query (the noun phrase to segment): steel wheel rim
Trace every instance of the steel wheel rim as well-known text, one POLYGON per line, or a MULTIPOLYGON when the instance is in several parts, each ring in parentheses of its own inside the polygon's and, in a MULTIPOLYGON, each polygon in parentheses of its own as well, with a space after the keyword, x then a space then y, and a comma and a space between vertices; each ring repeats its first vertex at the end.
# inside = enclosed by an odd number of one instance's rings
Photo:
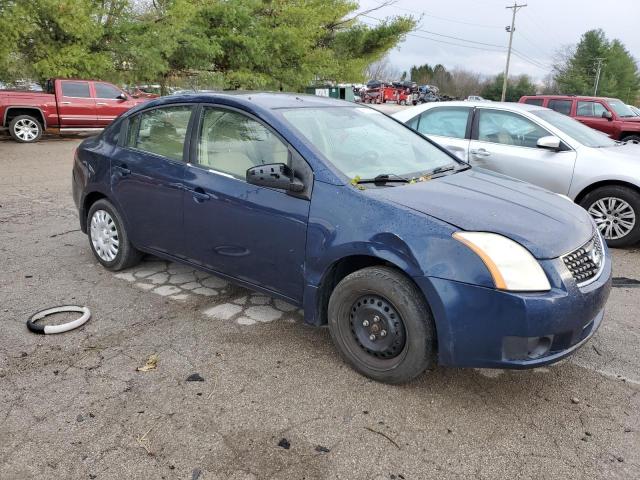
POLYGON ((360 292, 351 297, 344 305, 341 314, 341 319, 338 323, 338 328, 345 346, 352 356, 368 368, 380 372, 393 370, 403 361, 407 354, 408 343, 407 339, 408 335, 405 324, 398 310, 390 301, 374 292, 360 292), (369 340, 368 336, 374 333, 378 336, 375 340, 369 340), (379 317, 376 323, 380 328, 373 327, 375 315, 379 317), (362 325, 365 320, 369 320, 369 325, 362 325), (382 335, 382 330, 386 330, 386 334, 382 335))
POLYGON ((110 262, 114 261, 119 251, 119 235, 114 221, 110 214, 104 210, 96 210, 91 218, 90 227, 90 237, 94 250, 100 259, 106 262, 110 262))
POLYGON ((22 140, 28 141, 32 140, 36 138, 39 132, 39 125, 35 121, 28 119, 21 119, 16 122, 14 126, 14 132, 16 136, 22 140))
POLYGON ((629 234, 634 228, 636 223, 636 214, 633 208, 629 203, 622 199, 617 197, 605 197, 596 201, 589 207, 588 212, 594 220, 600 232, 606 240, 617 240, 622 238, 629 234))

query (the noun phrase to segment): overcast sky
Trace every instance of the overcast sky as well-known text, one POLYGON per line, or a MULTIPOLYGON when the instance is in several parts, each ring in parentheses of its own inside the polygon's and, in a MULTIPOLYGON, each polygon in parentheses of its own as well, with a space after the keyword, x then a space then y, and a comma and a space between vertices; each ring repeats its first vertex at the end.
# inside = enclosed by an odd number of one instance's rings
MULTIPOLYGON (((448 68, 460 67, 492 76, 504 70, 508 37, 505 27, 511 23, 511 10, 504 7, 512 2, 505 0, 398 0, 394 5, 372 12, 369 17, 362 17, 362 21, 372 25, 378 23, 373 17, 378 18, 402 14, 412 15, 417 18, 423 13, 418 29, 408 36, 391 55, 392 63, 401 70, 407 70, 413 65, 442 63, 448 68)), ((636 59, 640 59, 640 0, 518 0, 529 5, 519 10, 516 17, 516 28, 513 45, 517 56, 512 56, 510 74, 528 74, 540 80, 549 72, 557 50, 563 46, 577 43, 582 33, 595 28, 602 28, 609 39, 619 38, 636 59)), ((381 4, 383 0, 360 0, 360 11, 381 4)))

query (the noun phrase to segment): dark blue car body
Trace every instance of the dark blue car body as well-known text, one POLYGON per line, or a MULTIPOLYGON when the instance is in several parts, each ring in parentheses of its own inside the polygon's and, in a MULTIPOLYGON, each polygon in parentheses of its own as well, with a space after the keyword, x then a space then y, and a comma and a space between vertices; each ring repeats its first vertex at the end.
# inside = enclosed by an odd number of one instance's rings
POLYGON ((611 260, 605 245, 603 270, 590 285, 579 287, 561 258, 598 235, 587 212, 560 196, 522 182, 475 168, 420 183, 389 188, 357 189, 281 115, 280 109, 331 106, 357 107, 343 102, 315 97, 274 94, 208 94, 164 98, 140 105, 121 117, 99 136, 85 140, 77 151, 73 171, 73 194, 83 231, 87 231, 87 214, 93 201, 105 197, 120 210, 134 246, 142 251, 192 265, 243 285, 303 307, 305 322, 318 326, 327 323, 327 305, 332 289, 345 274, 370 265, 390 265, 407 275, 420 289, 432 311, 436 326, 438 361, 440 365, 475 367, 526 368, 551 363, 570 354, 594 334, 601 322, 610 288, 611 260), (129 117, 140 111, 166 104, 220 104, 249 114, 273 128, 308 165, 314 174, 308 199, 211 173, 189 165, 195 133, 189 134, 183 161, 163 159, 126 148, 121 139, 129 117), (457 231, 496 232, 521 244, 538 260, 552 287, 548 292, 525 293, 497 290, 486 266, 474 252, 451 237, 457 231), (553 342, 546 355, 532 359, 525 356, 527 338, 549 336, 553 342))

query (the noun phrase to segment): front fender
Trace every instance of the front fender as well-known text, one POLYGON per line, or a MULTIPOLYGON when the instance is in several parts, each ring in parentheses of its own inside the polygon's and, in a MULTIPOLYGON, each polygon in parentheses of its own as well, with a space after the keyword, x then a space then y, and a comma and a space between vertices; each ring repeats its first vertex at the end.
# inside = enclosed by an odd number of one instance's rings
POLYGON ((466 246, 452 238, 452 234, 459 229, 447 223, 403 206, 374 199, 368 196, 366 191, 360 191, 348 186, 336 186, 316 181, 311 205, 307 236, 305 275, 304 307, 306 322, 320 324, 318 307, 324 278, 336 263, 349 257, 372 257, 394 266, 411 278, 434 277, 489 287, 494 287, 492 278, 481 259, 466 246))

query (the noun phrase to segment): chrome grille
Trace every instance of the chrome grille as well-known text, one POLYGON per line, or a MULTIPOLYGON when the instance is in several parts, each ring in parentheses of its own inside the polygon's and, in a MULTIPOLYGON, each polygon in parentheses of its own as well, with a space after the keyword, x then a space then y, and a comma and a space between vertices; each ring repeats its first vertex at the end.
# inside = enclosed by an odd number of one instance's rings
POLYGON ((604 254, 602 241, 600 236, 597 232, 586 244, 562 257, 563 262, 568 269, 580 287, 585 285, 596 279, 599 275, 604 264, 604 254))

